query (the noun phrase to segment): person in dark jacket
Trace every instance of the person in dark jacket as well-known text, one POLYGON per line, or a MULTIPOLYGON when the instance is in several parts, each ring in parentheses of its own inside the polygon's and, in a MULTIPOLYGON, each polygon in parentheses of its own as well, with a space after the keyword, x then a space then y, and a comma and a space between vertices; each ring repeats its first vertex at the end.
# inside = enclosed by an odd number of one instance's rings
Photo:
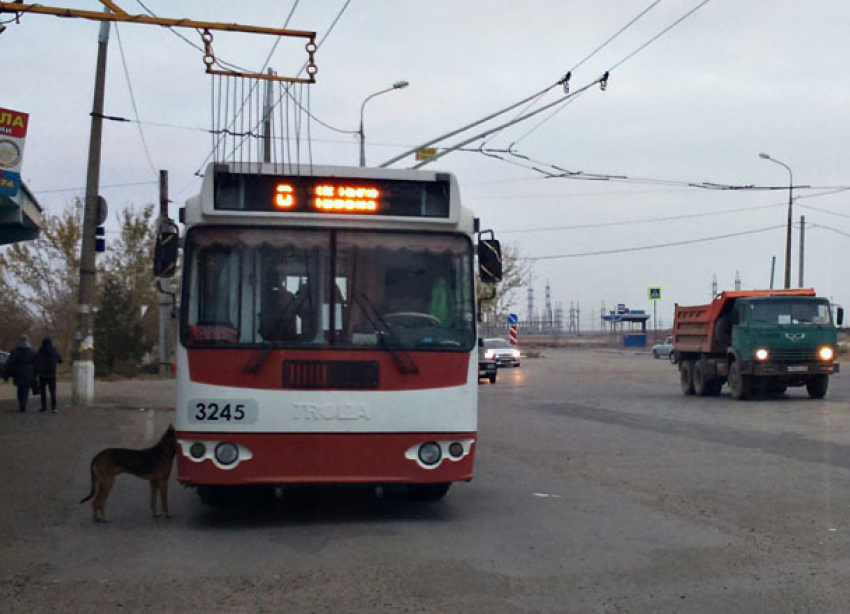
POLYGON ((6 371, 3 379, 7 380, 11 377, 16 387, 21 412, 26 412, 30 391, 35 384, 37 374, 36 360, 37 356, 31 345, 27 335, 22 335, 18 347, 11 352, 6 363, 6 371))
POLYGON ((57 350, 53 345, 51 339, 45 337, 38 351, 36 363, 40 386, 41 402, 41 408, 40 412, 46 412, 47 406, 46 393, 49 389, 51 400, 51 409, 53 413, 57 413, 56 400, 56 370, 57 364, 62 364, 62 359, 57 350))

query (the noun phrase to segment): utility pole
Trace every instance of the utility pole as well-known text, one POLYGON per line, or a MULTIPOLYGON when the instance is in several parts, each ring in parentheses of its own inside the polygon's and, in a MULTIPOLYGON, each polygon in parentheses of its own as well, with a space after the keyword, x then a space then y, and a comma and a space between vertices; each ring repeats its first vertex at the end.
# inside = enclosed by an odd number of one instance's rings
MULTIPOLYGON (((271 81, 267 80, 265 84, 264 110, 263 115, 263 162, 267 163, 271 163, 272 131, 271 111, 272 109, 272 96, 271 81)), ((266 73, 270 76, 274 73, 270 67, 266 73)))
POLYGON ((804 288, 804 258, 805 236, 805 216, 803 215, 800 222, 800 235, 799 258, 799 288, 804 288))
POLYGON ((106 67, 110 22, 102 21, 98 41, 97 64, 93 102, 86 189, 80 261, 79 299, 77 309, 78 325, 75 337, 72 390, 72 402, 76 405, 89 405, 94 401, 93 322, 93 308, 96 275, 95 244, 99 202, 98 197, 101 154, 102 120, 104 104, 106 67))
MULTIPOLYGON (((168 332, 172 306, 171 278, 160 278, 157 280, 158 298, 159 336, 158 350, 159 372, 162 376, 171 372, 168 332)), ((169 219, 168 206, 168 171, 160 169, 160 201, 159 218, 157 227, 161 228, 164 222, 169 219)))
POLYGON ((775 266, 776 264, 776 256, 772 256, 772 260, 770 278, 770 289, 772 290, 774 287, 775 266))

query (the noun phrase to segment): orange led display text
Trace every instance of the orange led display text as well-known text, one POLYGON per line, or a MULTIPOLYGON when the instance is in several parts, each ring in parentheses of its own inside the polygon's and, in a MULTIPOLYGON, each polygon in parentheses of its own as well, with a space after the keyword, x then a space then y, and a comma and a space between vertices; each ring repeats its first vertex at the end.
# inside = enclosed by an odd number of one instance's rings
POLYGON ((288 209, 292 208, 294 204, 293 187, 289 184, 278 184, 276 187, 275 202, 275 206, 280 209, 288 209))
POLYGON ((379 190, 371 187, 343 185, 322 184, 316 186, 314 204, 316 209, 323 211, 368 213, 378 211, 379 190))

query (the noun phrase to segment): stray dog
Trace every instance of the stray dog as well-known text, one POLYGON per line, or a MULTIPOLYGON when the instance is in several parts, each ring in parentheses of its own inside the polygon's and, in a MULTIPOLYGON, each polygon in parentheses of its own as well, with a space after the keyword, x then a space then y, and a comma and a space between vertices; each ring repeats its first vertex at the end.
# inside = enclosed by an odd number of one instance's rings
POLYGON ((150 481, 150 507, 154 518, 158 517, 156 510, 156 495, 159 490, 162 510, 166 518, 172 518, 168 511, 167 486, 177 448, 176 432, 170 424, 167 430, 157 444, 147 449, 137 450, 118 448, 109 448, 98 453, 93 459, 90 466, 91 478, 91 492, 79 502, 82 503, 93 498, 93 521, 98 522, 106 522, 105 513, 105 503, 119 473, 129 473, 150 481))

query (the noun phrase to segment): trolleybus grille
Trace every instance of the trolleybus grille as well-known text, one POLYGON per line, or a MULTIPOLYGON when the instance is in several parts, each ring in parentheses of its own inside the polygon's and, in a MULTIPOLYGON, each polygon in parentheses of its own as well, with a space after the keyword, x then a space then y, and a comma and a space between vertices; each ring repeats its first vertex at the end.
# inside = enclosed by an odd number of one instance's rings
POLYGON ((379 384, 379 366, 377 361, 332 361, 310 360, 286 360, 283 364, 283 387, 293 389, 377 389, 379 384))

